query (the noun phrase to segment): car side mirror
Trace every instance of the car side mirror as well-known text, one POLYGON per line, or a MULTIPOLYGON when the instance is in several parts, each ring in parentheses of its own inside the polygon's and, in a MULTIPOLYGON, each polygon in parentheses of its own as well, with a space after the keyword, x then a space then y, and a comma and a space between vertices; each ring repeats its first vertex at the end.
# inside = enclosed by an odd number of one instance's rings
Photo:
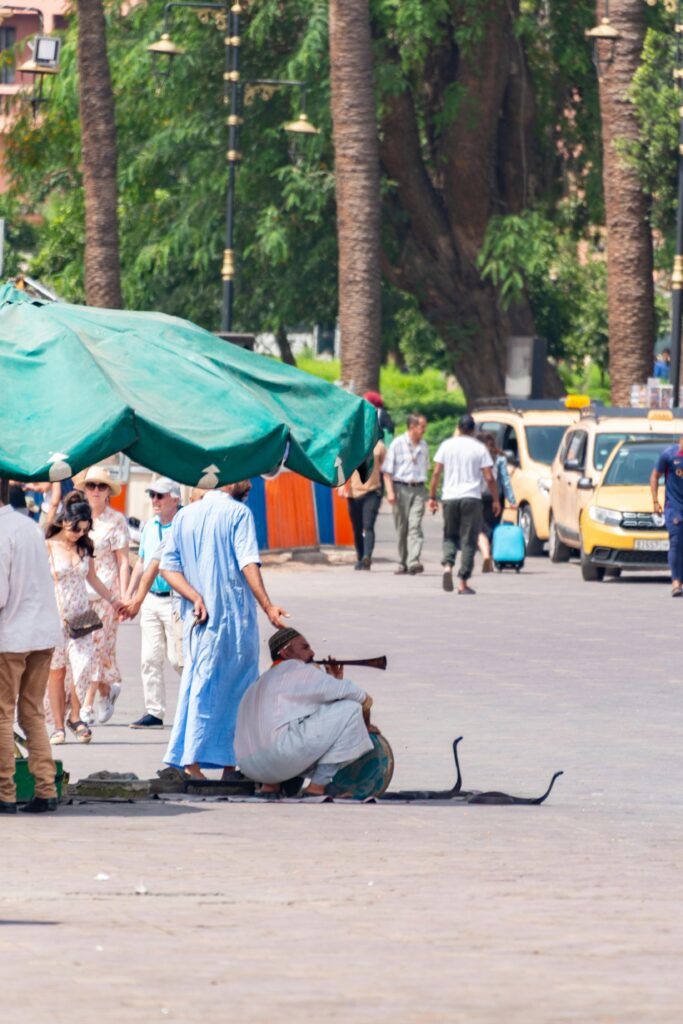
POLYGON ((581 476, 577 482, 577 489, 586 490, 586 491, 594 489, 594 485, 592 481, 589 477, 585 476, 581 476))
POLYGON ((519 458, 517 454, 511 449, 506 449, 502 452, 507 462, 516 467, 520 466, 519 465, 519 458))
POLYGON ((583 469, 578 459, 566 459, 564 462, 564 470, 575 472, 579 472, 583 469))

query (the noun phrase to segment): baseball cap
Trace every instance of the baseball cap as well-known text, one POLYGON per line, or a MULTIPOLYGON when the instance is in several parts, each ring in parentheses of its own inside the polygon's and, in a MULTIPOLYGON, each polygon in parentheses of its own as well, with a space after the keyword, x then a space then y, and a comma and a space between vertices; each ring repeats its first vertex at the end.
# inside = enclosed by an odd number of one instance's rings
POLYGON ((152 482, 152 483, 146 490, 146 494, 155 493, 164 495, 169 494, 180 499, 181 493, 180 484, 167 477, 160 477, 152 482))

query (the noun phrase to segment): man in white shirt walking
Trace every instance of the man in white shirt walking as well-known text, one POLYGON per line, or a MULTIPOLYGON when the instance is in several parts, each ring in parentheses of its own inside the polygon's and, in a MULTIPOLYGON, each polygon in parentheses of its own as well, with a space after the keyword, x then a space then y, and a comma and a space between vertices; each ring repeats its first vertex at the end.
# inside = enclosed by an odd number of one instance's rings
POLYGON ((43 532, 31 519, 21 515, 0 501, 0 814, 16 814, 14 727, 15 708, 19 723, 26 736, 30 770, 35 778, 35 796, 21 809, 32 814, 57 810, 54 763, 45 724, 44 701, 53 648, 63 642, 62 627, 58 612, 43 532))
POLYGON ((426 417, 412 413, 407 419, 407 431, 391 442, 382 467, 387 500, 392 507, 397 534, 399 557, 398 575, 407 574, 413 575, 423 572, 423 566, 420 561, 423 539, 422 524, 426 501, 426 483, 429 466, 429 451, 427 443, 423 439, 427 425, 426 417))
POLYGON ((466 413, 459 421, 458 434, 442 443, 436 453, 430 488, 429 510, 434 513, 438 507, 436 494, 439 482, 443 473, 442 497, 444 522, 442 566, 444 566, 443 589, 450 592, 454 589, 452 575, 458 546, 461 550, 458 595, 472 595, 476 592, 467 584, 472 573, 478 537, 482 527, 482 501, 481 484, 483 476, 493 500, 492 510, 495 517, 500 513, 499 493, 493 474, 493 463, 487 448, 473 437, 476 425, 473 417, 466 413))

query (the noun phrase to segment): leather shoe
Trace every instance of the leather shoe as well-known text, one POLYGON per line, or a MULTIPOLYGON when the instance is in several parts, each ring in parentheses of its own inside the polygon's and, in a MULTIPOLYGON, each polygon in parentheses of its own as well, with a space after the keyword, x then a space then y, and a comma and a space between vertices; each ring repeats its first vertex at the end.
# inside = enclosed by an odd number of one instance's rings
POLYGON ((36 814, 39 813, 52 812, 56 811, 58 807, 58 800, 55 798, 44 798, 35 796, 19 809, 23 812, 36 814))
POLYGON ((409 566, 408 571, 409 575, 416 575, 421 573, 424 571, 424 567, 421 563, 417 562, 409 566))
POLYGON ((406 566, 403 564, 399 564, 398 568, 395 570, 394 574, 396 575, 400 575, 407 574, 408 571, 406 566))
POLYGON ((16 814, 17 810, 17 806, 16 802, 0 801, 0 814, 16 814))

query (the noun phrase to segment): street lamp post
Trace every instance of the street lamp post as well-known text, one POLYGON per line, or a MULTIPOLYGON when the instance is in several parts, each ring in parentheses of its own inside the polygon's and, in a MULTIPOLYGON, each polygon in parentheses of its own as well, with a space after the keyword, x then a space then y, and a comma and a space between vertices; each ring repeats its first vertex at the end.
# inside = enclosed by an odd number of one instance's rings
POLYGON ((61 40, 57 37, 44 35, 44 22, 43 13, 39 8, 8 4, 0 4, 0 25, 8 17, 14 14, 33 14, 37 16, 39 27, 39 32, 28 44, 32 54, 30 58, 17 68, 17 73, 26 74, 33 77, 33 86, 31 100, 32 111, 35 118, 41 105, 48 102, 44 94, 44 76, 54 75, 59 72, 59 59, 61 47, 61 40))
MULTIPOLYGON (((674 263, 672 277, 672 309, 670 382, 673 386, 673 406, 680 406, 680 382, 683 303, 683 0, 664 0, 665 7, 671 13, 675 13, 676 52, 674 74, 678 97, 679 138, 678 147, 678 190, 674 263)), ((658 0, 646 0, 649 6, 655 6, 658 0)))
POLYGON ((243 86, 270 88, 294 87, 302 92, 302 110, 297 119, 282 126, 286 131, 297 134, 318 134, 319 130, 310 123, 305 113, 306 85, 303 81, 278 79, 249 79, 242 82, 240 70, 240 18, 242 7, 238 0, 231 4, 194 2, 190 0, 172 0, 164 6, 164 27, 161 39, 147 47, 156 57, 168 60, 167 68, 161 73, 164 77, 169 74, 172 59, 183 54, 184 50, 171 41, 169 29, 172 10, 177 7, 220 11, 224 13, 227 30, 225 39, 224 88, 224 101, 230 112, 227 118, 228 136, 228 181, 226 199, 225 244, 221 273, 222 283, 222 308, 220 336, 228 339, 232 333, 236 266, 234 243, 236 171, 242 156, 239 147, 242 122, 243 86))

